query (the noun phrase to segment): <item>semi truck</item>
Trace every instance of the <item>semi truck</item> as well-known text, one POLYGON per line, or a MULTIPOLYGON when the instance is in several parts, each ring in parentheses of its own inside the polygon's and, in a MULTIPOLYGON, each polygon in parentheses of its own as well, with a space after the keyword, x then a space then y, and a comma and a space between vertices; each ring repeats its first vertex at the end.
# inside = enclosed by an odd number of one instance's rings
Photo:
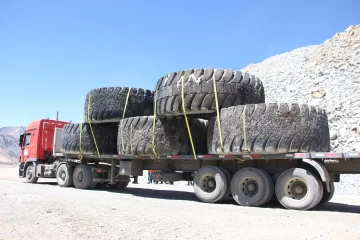
POLYGON ((261 206, 275 198, 287 208, 301 210, 311 209, 330 200, 334 193, 334 182, 339 182, 341 174, 360 174, 360 152, 319 152, 284 154, 248 154, 228 155, 216 154, 198 155, 195 160, 194 155, 171 155, 152 157, 154 156, 137 156, 124 154, 106 155, 87 155, 85 160, 77 154, 66 154, 61 151, 61 137, 64 126, 70 122, 59 121, 57 116, 56 120, 43 119, 30 122, 18 141, 21 151, 19 170, 19 176, 24 177, 28 183, 36 183, 39 178, 56 178, 59 187, 73 187, 81 189, 90 189, 100 187, 106 187, 122 189, 126 188, 132 176, 143 176, 143 170, 163 170, 159 174, 164 181, 193 181, 195 194, 202 202, 215 202, 236 197, 237 202, 244 206, 261 206), (262 172, 268 173, 269 178, 260 178, 262 172), (281 188, 274 191, 274 185, 281 184, 281 188), (256 198, 255 201, 248 201, 249 198, 256 198), (242 178, 241 174, 247 177, 242 178), (234 183, 238 182, 237 187, 234 183))
POLYGON ((155 91, 138 88, 120 87, 107 87, 90 90, 85 99, 83 120, 81 124, 59 121, 58 114, 54 120, 44 119, 31 122, 19 140, 21 151, 19 175, 26 178, 28 183, 36 183, 39 178, 56 178, 60 187, 74 187, 80 189, 89 189, 102 187, 123 189, 127 187, 131 177, 142 176, 144 170, 159 170, 157 178, 167 182, 184 181, 192 181, 195 194, 200 201, 208 203, 220 202, 233 199, 241 206, 258 207, 266 204, 272 200, 277 200, 285 208, 297 210, 308 210, 330 201, 335 191, 334 182, 339 182, 341 174, 360 174, 360 152, 331 152, 328 120, 326 110, 317 107, 298 103, 265 103, 265 91, 261 80, 248 72, 228 69, 199 68, 183 70, 166 74, 157 81, 155 91))

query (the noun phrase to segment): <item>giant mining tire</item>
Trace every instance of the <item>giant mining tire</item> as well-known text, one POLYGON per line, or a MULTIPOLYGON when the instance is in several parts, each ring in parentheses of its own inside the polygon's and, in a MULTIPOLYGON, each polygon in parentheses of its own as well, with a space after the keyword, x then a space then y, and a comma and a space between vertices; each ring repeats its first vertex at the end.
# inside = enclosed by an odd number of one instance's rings
MULTIPOLYGON (((193 154, 193 153, 185 121, 183 117, 177 117, 173 118, 156 118, 155 135, 154 141, 155 149, 157 155, 178 155, 193 154)), ((151 148, 153 132, 153 124, 154 116, 144 117, 126 118, 119 127, 118 138, 118 154, 151 155, 153 153, 151 148)), ((196 119, 188 119, 196 154, 206 154, 206 135, 207 131, 206 124, 204 121, 196 119)))
POLYGON ((98 154, 95 143, 94 138, 95 137, 96 143, 100 154, 117 154, 117 139, 118 123, 110 123, 92 124, 90 129, 90 124, 86 123, 81 124, 77 123, 71 123, 65 125, 62 132, 62 152, 69 154, 80 154, 80 128, 82 125, 81 142, 81 154, 87 155, 98 154), (92 136, 91 128, 93 129, 94 137, 92 136))
MULTIPOLYGON (((257 104, 243 105, 222 109, 220 115, 224 152, 233 154, 240 153, 246 148, 253 153, 264 154, 284 153, 307 152, 325 152, 330 150, 330 144, 329 129, 326 112, 322 109, 313 107, 307 105, 280 103, 271 103, 267 104, 257 104), (246 144, 244 140, 243 123, 243 114, 245 108, 246 144)), ((213 154, 222 153, 220 141, 218 125, 216 117, 212 117, 208 123, 208 152, 213 154)))
MULTIPOLYGON (((265 103, 265 97, 264 88, 261 80, 255 76, 246 72, 236 71, 229 69, 216 69, 210 68, 204 69, 200 68, 198 69, 189 69, 184 72, 184 86, 185 106, 186 112, 189 116, 207 118, 216 112, 216 107, 214 90, 213 85, 213 76, 215 75, 217 93, 218 97, 219 109, 225 108, 238 105, 248 104, 265 103)), ((160 78, 157 83, 157 114, 160 116, 174 116, 183 114, 182 105, 182 83, 181 78, 183 71, 170 73, 160 78)))
MULTIPOLYGON (((84 111, 84 122, 88 122, 88 112, 89 106, 90 108, 90 122, 119 122, 123 115, 127 97, 129 91, 129 87, 109 87, 107 88, 100 88, 89 91, 87 95, 85 100, 84 111), (89 105, 89 95, 90 96, 90 107, 89 105)), ((153 92, 149 90, 145 90, 140 88, 131 88, 125 113, 125 117, 146 116, 153 115, 153 105, 154 99, 153 92)))

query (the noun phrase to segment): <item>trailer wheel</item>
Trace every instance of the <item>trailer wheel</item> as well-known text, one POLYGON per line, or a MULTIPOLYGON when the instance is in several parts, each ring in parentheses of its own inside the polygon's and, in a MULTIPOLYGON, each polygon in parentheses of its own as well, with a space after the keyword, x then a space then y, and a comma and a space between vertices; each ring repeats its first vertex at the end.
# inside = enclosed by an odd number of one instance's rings
POLYGON ((223 198, 226 194, 228 187, 226 174, 219 167, 209 166, 205 166, 200 169, 196 173, 194 177, 194 191, 197 197, 202 201, 211 203, 216 202, 223 198))
POLYGON ((233 198, 231 194, 231 188, 230 190, 231 180, 231 176, 229 172, 226 168, 222 167, 218 167, 225 173, 227 181, 227 191, 223 198, 219 200, 221 201, 225 201, 232 200, 233 198))
POLYGON ((65 164, 61 164, 58 168, 56 174, 57 184, 61 187, 71 187, 73 184, 73 169, 67 165, 65 164))
POLYGON ((264 170, 249 167, 239 170, 233 177, 231 184, 231 192, 235 201, 240 205, 245 206, 261 206, 269 201, 274 192, 274 185, 269 175, 264 170))
POLYGON ((332 181, 330 181, 330 192, 327 191, 327 188, 325 183, 323 183, 323 194, 322 199, 321 199, 319 204, 323 204, 329 202, 332 198, 334 194, 335 190, 334 182, 332 181))
POLYGON ((318 178, 311 172, 307 170, 300 168, 293 168, 285 171, 281 174, 277 180, 275 188, 276 195, 278 200, 285 208, 299 210, 308 210, 316 206, 320 202, 323 192, 322 184, 318 178))
POLYGON ((30 165, 26 168, 26 181, 29 183, 36 183, 38 181, 38 177, 35 176, 35 170, 33 165, 32 164, 30 165))
POLYGON ((89 189, 92 183, 92 176, 91 167, 88 165, 84 164, 80 164, 76 166, 73 173, 73 181, 75 188, 82 189, 89 189))

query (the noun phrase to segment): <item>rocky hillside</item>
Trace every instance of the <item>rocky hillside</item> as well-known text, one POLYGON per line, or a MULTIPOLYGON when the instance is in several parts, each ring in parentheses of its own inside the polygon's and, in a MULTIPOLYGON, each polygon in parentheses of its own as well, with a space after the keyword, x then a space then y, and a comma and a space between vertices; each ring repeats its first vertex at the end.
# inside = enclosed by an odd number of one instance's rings
POLYGON ((19 160, 20 149, 18 145, 18 141, 20 134, 24 132, 25 128, 23 127, 3 127, 5 128, 0 128, 0 164, 17 164, 19 160))
MULTIPOLYGON (((351 26, 343 32, 337 33, 331 38, 319 45, 310 46, 301 48, 269 58, 260 63, 248 65, 244 70, 254 74, 261 78, 265 86, 266 102, 293 102, 310 104, 321 107, 327 110, 330 129, 331 145, 332 151, 360 151, 360 25, 355 26, 351 26)), ((352 175, 344 174, 340 176, 340 182, 335 184, 336 190, 336 194, 355 195, 360 195, 360 175, 352 175)))
POLYGON ((342 33, 337 33, 330 39, 319 45, 305 47, 301 48, 269 58, 258 64, 251 64, 243 69, 260 77, 263 81, 265 86, 266 102, 292 102, 305 103, 319 106, 327 110, 329 119, 332 151, 360 151, 360 25, 355 26, 351 26, 342 33))

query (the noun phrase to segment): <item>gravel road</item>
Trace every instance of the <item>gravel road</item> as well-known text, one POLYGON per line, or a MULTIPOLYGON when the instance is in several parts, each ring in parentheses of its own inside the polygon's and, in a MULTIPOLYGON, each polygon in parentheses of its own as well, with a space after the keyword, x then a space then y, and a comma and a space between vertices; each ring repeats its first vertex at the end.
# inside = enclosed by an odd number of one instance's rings
POLYGON ((199 202, 193 192, 192 187, 183 182, 179 182, 174 185, 147 185, 144 178, 139 179, 140 184, 129 184, 128 188, 122 192, 110 190, 80 190, 72 188, 59 188, 54 180, 42 180, 37 184, 29 184, 16 176, 18 169, 0 166, 0 239, 88 239, 227 239, 337 239, 360 239, 360 197, 335 195, 332 201, 322 207, 312 211, 297 211, 284 209, 277 204, 273 204, 260 208, 241 207, 232 202, 220 204, 208 204, 199 202))

